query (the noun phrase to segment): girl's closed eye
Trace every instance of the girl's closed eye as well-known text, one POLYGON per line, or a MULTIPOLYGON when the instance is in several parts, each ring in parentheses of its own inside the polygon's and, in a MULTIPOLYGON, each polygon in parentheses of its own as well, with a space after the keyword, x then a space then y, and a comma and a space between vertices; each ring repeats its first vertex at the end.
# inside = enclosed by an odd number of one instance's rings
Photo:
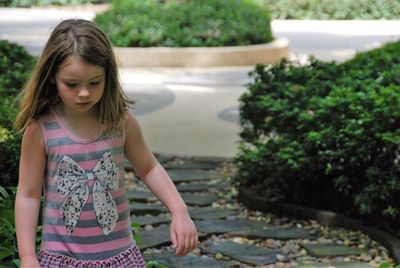
POLYGON ((91 82, 90 85, 92 86, 96 86, 100 84, 102 82, 100 81, 93 81, 95 82, 91 82))
MULTIPOLYGON (((78 84, 76 83, 70 83, 66 82, 64 83, 67 87, 72 88, 74 88, 78 86, 78 84)), ((100 85, 101 81, 92 81, 94 82, 90 82, 89 85, 94 87, 100 85)))
POLYGON ((65 85, 71 88, 73 88, 77 86, 77 84, 75 83, 65 83, 65 85))

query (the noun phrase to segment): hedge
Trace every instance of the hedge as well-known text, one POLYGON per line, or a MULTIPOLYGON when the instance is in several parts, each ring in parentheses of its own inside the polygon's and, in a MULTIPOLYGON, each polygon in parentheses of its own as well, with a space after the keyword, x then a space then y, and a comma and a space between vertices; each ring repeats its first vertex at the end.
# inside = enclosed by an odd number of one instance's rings
POLYGON ((163 46, 168 47, 233 46, 266 43, 272 41, 269 14, 266 9, 255 0, 205 0, 187 1, 129 0, 113 1, 112 9, 96 16, 95 23, 108 34, 113 44, 119 47, 146 47, 163 46))
POLYGON ((394 42, 372 51, 358 54, 355 58, 341 64, 312 59, 307 66, 299 66, 294 62, 283 61, 273 66, 257 66, 251 75, 254 79, 240 99, 240 108, 241 140, 239 152, 236 158, 238 169, 237 179, 241 187, 251 188, 257 194, 274 199, 330 210, 361 218, 371 223, 389 229, 398 229, 400 196, 399 163, 400 127, 400 96, 399 92, 400 78, 400 42, 394 42))
POLYGON ((397 20, 400 16, 400 1, 396 0, 334 0, 320 0, 316 1, 304 0, 261 0, 269 9, 273 19, 297 19, 326 20, 361 20, 388 19, 397 20))

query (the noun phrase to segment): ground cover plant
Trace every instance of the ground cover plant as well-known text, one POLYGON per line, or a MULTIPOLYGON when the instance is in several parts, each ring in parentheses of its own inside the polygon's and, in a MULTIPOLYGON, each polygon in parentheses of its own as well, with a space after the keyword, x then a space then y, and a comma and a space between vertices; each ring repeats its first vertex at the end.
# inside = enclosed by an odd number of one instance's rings
POLYGON ((360 54, 345 63, 323 62, 313 59, 305 66, 299 66, 293 62, 283 61, 273 66, 257 66, 252 74, 254 81, 240 98, 241 134, 240 151, 236 158, 239 167, 237 179, 241 187, 251 188, 256 194, 273 199, 334 211, 361 218, 384 229, 394 231, 399 230, 400 210, 399 152, 400 138, 400 97, 399 93, 400 77, 400 42, 395 42, 378 49, 360 54))
POLYGON ((334 1, 330 0, 312 0, 261 0, 267 7, 270 11, 273 19, 305 19, 328 20, 336 19, 337 20, 345 20, 360 19, 364 20, 379 19, 398 19, 400 16, 400 1, 396 0, 354 0, 350 1, 346 0, 338 0, 334 1))
POLYGON ((267 43, 272 41, 269 14, 266 9, 255 0, 213 0, 179 1, 140 0, 134 1, 122 0, 113 2, 112 9, 96 16, 95 21, 98 26, 107 32, 113 44, 120 47, 149 47, 154 46, 177 47, 220 46, 232 46, 267 43))
POLYGON ((2 242, 0 246, 0 267, 18 266, 19 263, 17 257, 17 245, 15 236, 14 219, 14 210, 13 210, 15 194, 15 188, 8 191, 0 185, 0 238, 2 242))

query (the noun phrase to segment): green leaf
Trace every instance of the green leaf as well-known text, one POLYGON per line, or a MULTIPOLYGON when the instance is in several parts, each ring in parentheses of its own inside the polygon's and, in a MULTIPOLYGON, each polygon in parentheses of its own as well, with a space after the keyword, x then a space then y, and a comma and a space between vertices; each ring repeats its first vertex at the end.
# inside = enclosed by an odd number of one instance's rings
POLYGON ((7 199, 9 198, 9 194, 7 193, 6 189, 1 186, 0 187, 0 193, 2 197, 2 198, 7 199))
POLYGON ((12 249, 1 246, 0 247, 0 260, 3 260, 8 257, 13 255, 14 254, 14 250, 12 249))

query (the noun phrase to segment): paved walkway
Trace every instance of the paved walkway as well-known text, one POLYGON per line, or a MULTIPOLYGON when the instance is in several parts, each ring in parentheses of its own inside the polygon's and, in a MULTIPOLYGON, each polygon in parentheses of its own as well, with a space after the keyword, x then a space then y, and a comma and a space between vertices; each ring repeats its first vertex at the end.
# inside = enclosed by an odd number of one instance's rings
MULTIPOLYGON (((236 154, 239 139, 238 110, 238 98, 245 90, 245 84, 249 82, 248 72, 252 70, 252 65, 243 67, 195 68, 126 68, 120 70, 124 89, 130 97, 137 101, 136 108, 132 110, 137 115, 148 143, 153 151, 160 153, 187 156, 213 156, 232 157, 236 154)), ((297 56, 313 54, 319 59, 341 61, 352 57, 356 51, 363 51, 400 38, 400 21, 272 21, 272 29, 275 37, 286 37, 291 41, 290 51, 297 56)), ((92 19, 102 7, 75 9, 10 9, 0 8, 0 38, 14 41, 22 45, 35 55, 40 53, 53 27, 64 18, 78 18, 92 19)))
POLYGON ((190 214, 195 221, 200 235, 201 244, 197 250, 185 257, 175 257, 170 246, 169 225, 170 215, 164 206, 160 204, 141 182, 137 180, 132 180, 134 173, 127 173, 130 190, 132 221, 140 225, 137 231, 140 235, 139 246, 147 260, 154 260, 171 268, 195 267, 208 268, 226 267, 311 268, 333 267, 338 268, 360 268, 377 267, 378 263, 388 259, 388 251, 364 234, 337 228, 329 228, 312 221, 291 220, 277 217, 271 214, 249 211, 237 202, 237 192, 232 183, 232 175, 234 171, 231 163, 208 158, 185 158, 159 157, 159 160, 167 169, 189 207, 190 214))

